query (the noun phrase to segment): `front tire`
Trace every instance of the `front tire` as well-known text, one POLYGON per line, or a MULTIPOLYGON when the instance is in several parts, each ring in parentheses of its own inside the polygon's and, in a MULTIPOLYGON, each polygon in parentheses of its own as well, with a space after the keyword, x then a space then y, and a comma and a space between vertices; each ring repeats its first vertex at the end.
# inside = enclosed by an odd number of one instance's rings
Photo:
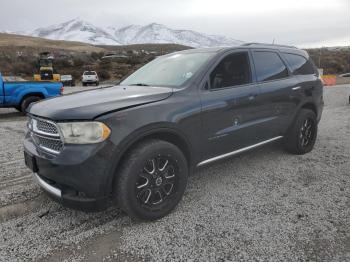
POLYGON ((312 110, 306 109, 301 109, 293 125, 290 129, 286 137, 285 142, 286 149, 293 154, 302 155, 312 151, 313 148, 316 141, 318 128, 318 124, 316 114, 312 110))
POLYGON ((152 139, 142 142, 132 149, 122 164, 117 181, 116 192, 118 202, 122 210, 126 212, 131 218, 143 220, 155 220, 163 217, 172 211, 180 201, 186 189, 188 174, 188 167, 186 159, 184 155, 179 148, 172 144, 165 141, 152 139))

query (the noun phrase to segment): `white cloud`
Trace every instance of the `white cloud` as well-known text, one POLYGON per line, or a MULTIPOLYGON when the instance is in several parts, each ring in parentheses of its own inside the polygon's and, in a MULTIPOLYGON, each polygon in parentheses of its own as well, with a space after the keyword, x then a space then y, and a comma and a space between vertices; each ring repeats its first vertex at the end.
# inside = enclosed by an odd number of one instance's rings
POLYGON ((210 34, 220 34, 246 41, 270 42, 275 38, 278 43, 300 45, 317 45, 321 43, 328 44, 338 43, 344 45, 350 45, 349 41, 350 33, 348 29, 350 22, 350 0, 296 0, 292 1, 274 0, 175 0, 98 0, 62 0, 58 1, 48 0, 33 0, 29 1, 17 0, 1 0, 0 30, 26 30, 57 23, 77 17, 91 22, 98 25, 107 26, 112 25, 117 27, 129 24, 145 24, 153 22, 162 23, 174 28, 191 29, 210 34))

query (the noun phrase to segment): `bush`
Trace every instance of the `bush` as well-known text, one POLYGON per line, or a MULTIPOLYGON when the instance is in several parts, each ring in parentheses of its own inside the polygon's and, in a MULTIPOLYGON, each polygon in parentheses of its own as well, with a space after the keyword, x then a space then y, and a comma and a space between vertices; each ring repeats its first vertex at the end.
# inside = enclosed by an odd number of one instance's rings
POLYGON ((102 52, 97 53, 99 52, 93 52, 91 53, 91 57, 94 61, 98 60, 104 56, 104 53, 102 52))
POLYGON ((111 70, 112 66, 112 65, 111 61, 101 61, 99 64, 99 66, 102 70, 107 71, 111 70))
POLYGON ((26 75, 28 76, 33 75, 34 71, 33 69, 34 69, 30 63, 19 62, 19 63, 14 64, 12 67, 12 71, 14 75, 26 75))
POLYGON ((99 77, 102 81, 107 80, 109 80, 111 77, 110 73, 107 71, 103 70, 99 72, 98 73, 99 77))
POLYGON ((74 58, 73 61, 74 66, 79 67, 81 67, 85 64, 83 60, 79 58, 74 58))

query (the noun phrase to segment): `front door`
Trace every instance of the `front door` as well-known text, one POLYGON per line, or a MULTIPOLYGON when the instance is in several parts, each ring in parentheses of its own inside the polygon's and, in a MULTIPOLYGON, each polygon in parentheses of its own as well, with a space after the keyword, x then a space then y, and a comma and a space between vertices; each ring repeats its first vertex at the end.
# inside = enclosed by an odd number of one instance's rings
POLYGON ((202 159, 205 160, 234 151, 235 150, 254 144, 261 141, 260 135, 255 128, 258 121, 256 117, 258 108, 255 101, 259 91, 258 87, 252 82, 252 71, 249 52, 244 50, 231 53, 223 57, 212 69, 209 74, 205 88, 201 91, 202 113, 202 129, 201 133, 202 139, 202 159))

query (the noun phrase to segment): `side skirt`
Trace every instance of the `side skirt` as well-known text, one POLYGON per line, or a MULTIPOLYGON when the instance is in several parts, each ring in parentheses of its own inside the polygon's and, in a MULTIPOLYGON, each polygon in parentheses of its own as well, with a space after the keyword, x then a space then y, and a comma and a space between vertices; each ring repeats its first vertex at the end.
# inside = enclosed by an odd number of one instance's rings
POLYGON ((205 160, 196 165, 199 167, 216 161, 221 159, 229 157, 235 155, 239 154, 252 149, 269 143, 280 139, 284 137, 282 136, 277 136, 279 137, 275 137, 250 146, 239 149, 235 151, 231 152, 221 155, 205 160))

